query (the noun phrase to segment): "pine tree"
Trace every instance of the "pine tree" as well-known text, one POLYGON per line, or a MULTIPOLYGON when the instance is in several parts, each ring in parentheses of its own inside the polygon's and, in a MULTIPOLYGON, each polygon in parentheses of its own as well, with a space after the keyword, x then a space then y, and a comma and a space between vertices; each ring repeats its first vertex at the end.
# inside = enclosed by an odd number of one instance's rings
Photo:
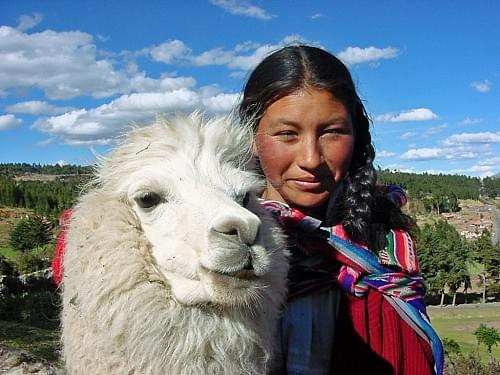
POLYGON ((16 250, 25 251, 45 245, 50 241, 52 235, 51 224, 39 216, 35 216, 30 218, 21 220, 13 229, 10 235, 10 246, 16 250))

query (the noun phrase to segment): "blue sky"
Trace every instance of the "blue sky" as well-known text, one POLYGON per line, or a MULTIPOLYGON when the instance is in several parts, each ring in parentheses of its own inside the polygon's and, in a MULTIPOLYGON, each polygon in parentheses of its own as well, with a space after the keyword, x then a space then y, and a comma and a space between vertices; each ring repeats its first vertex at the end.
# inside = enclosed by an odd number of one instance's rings
POLYGON ((322 46, 341 58, 349 67, 373 121, 372 133, 377 153, 376 164, 381 167, 406 171, 486 176, 500 173, 500 2, 494 1, 280 1, 234 0, 136 1, 122 0, 92 1, 19 0, 0 2, 0 162, 18 162, 92 164, 96 153, 106 153, 113 144, 113 139, 132 124, 143 125, 152 121, 156 114, 201 109, 211 114, 226 114, 237 101, 249 70, 268 53, 286 44, 301 42, 322 46))

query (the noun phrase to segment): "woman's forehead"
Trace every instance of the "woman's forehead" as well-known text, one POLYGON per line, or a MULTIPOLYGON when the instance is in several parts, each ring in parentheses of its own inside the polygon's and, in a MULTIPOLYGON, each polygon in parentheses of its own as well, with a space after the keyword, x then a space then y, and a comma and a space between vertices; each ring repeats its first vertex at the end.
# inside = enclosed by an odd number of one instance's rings
POLYGON ((350 116, 346 108, 343 103, 335 98, 332 94, 325 90, 312 89, 314 90, 299 90, 294 92, 275 101, 266 108, 261 120, 271 120, 274 122, 286 123, 291 125, 302 122, 306 120, 322 123, 343 122, 350 122, 350 116))

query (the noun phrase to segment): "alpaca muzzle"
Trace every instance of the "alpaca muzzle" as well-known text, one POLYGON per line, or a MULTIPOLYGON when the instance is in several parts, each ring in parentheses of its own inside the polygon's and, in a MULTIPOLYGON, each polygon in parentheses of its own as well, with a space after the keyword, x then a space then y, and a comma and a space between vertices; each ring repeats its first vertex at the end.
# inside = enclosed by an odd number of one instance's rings
POLYGON ((261 224, 260 219, 253 213, 243 208, 231 209, 216 216, 212 221, 209 227, 207 241, 208 242, 209 256, 202 259, 202 263, 205 269, 216 274, 233 277, 241 279, 251 279, 257 277, 254 268, 254 247, 259 243, 259 231, 261 224))
POLYGON ((212 221, 209 230, 211 232, 216 236, 218 236, 232 242, 236 240, 244 244, 251 245, 255 243, 261 223, 260 219, 256 215, 244 208, 239 208, 217 215, 212 221))

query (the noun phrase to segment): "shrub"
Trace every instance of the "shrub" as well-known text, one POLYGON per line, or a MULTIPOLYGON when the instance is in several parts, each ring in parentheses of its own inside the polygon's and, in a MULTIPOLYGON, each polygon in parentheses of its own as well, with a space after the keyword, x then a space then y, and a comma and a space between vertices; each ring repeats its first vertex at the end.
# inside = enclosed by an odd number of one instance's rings
POLYGON ((476 353, 472 353, 467 356, 460 354, 453 356, 448 356, 446 369, 448 375, 496 375, 500 374, 500 362, 492 358, 488 364, 482 363, 480 356, 476 351, 476 353))
POLYGON ((455 355, 461 353, 461 349, 460 346, 455 340, 447 338, 448 337, 443 337, 442 341, 444 348, 445 354, 446 356, 455 355))
POLYGON ((50 260, 32 252, 25 252, 19 254, 16 259, 16 263, 18 272, 22 274, 30 273, 42 270, 50 267, 50 260))
POLYGON ((491 357, 492 353, 491 348, 497 345, 500 340, 500 333, 497 329, 493 327, 489 327, 483 324, 481 324, 474 333, 479 344, 483 344, 487 349, 491 357))
POLYGON ((10 234, 10 246, 16 250, 24 251, 45 245, 49 242, 52 236, 52 224, 39 216, 35 216, 30 218, 19 221, 10 234))

